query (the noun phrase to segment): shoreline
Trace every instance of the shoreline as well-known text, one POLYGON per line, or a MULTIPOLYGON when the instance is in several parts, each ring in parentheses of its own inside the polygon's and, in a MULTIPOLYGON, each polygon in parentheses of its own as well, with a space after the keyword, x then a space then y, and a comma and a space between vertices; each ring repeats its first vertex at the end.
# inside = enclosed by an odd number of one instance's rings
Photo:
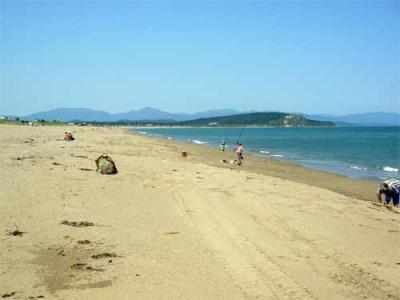
MULTIPOLYGON (((399 167, 397 162, 395 153, 390 153, 390 157, 383 157, 382 151, 377 153, 379 158, 375 159, 367 159, 363 152, 353 153, 351 148, 345 148, 343 152, 336 149, 332 152, 326 148, 329 142, 325 142, 321 145, 321 149, 315 148, 311 151, 303 147, 281 146, 292 141, 284 138, 282 145, 273 140, 274 145, 270 149, 266 140, 255 136, 257 142, 253 142, 251 138, 243 141, 247 147, 245 153, 259 157, 277 160, 291 164, 296 164, 311 169, 333 174, 343 175, 351 179, 364 180, 377 183, 390 178, 400 179, 399 167), (344 156, 347 150, 349 156, 344 156), (357 158, 362 156, 362 160, 357 158)), ((225 135, 232 147, 235 137, 232 133, 232 130, 217 130, 214 132, 209 127, 207 131, 200 130, 179 130, 183 128, 159 128, 160 130, 150 128, 136 127, 130 127, 131 131, 139 132, 144 135, 168 138, 185 142, 192 142, 195 144, 203 144, 210 147, 218 148, 218 142, 215 135, 225 135)), ((267 140, 269 135, 274 139, 279 131, 285 137, 285 128, 276 128, 280 131, 268 130, 266 134, 267 140)), ((296 141, 296 129, 288 128, 289 132, 288 135, 293 137, 296 141)), ((314 131, 308 131, 304 128, 300 128, 300 134, 308 136, 314 131)), ((251 136, 264 133, 262 131, 252 131, 248 130, 251 136)), ((343 131, 336 131, 332 133, 333 138, 341 135, 343 131)), ((323 134, 330 135, 329 131, 322 131, 323 134)), ((375 146, 374 151, 379 151, 375 146)), ((314 146, 318 147, 318 143, 314 146)), ((389 149, 393 152, 393 148, 389 149)))
POLYGON ((141 134, 132 130, 130 128, 124 128, 127 134, 137 135, 144 138, 154 139, 159 141, 178 145, 183 148, 188 149, 201 161, 210 165, 225 168, 243 169, 250 172, 262 174, 296 182, 323 188, 351 197, 374 202, 377 199, 375 195, 379 182, 365 179, 353 179, 341 174, 333 173, 311 168, 292 162, 264 157, 259 156, 253 153, 247 153, 242 166, 236 166, 219 163, 222 158, 228 160, 235 159, 234 154, 228 151, 222 152, 217 149, 207 145, 195 144, 179 140, 141 134), (203 153, 214 160, 211 161, 200 157, 203 153))

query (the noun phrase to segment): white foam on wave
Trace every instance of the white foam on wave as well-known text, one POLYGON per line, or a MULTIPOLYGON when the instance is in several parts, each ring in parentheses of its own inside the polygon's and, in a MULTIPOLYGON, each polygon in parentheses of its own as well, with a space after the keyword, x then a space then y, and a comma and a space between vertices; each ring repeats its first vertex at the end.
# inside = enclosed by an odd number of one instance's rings
POLYGON ((171 137, 167 137, 168 140, 172 140, 172 138, 171 137))
POLYGON ((359 170, 363 170, 364 171, 368 169, 365 167, 353 166, 349 166, 349 168, 359 170))
POLYGON ((269 154, 271 152, 267 151, 260 150, 259 153, 265 154, 269 154))
POLYGON ((283 155, 277 154, 273 154, 270 156, 277 157, 285 157, 283 155))
POLYGON ((198 144, 207 144, 207 142, 205 142, 198 140, 192 140, 193 143, 198 144))
POLYGON ((144 131, 138 131, 139 135, 140 134, 146 135, 148 133, 144 131))
POLYGON ((385 166, 384 168, 383 166, 383 170, 387 172, 397 172, 395 173, 399 172, 399 169, 398 168, 394 168, 389 166, 385 166))

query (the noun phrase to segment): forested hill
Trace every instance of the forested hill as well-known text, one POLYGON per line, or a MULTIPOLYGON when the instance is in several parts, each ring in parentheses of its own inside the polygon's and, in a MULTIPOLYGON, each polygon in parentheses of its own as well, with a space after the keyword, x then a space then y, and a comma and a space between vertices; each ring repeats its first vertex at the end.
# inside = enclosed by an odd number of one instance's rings
POLYGON ((328 121, 317 121, 308 119, 301 115, 276 112, 269 112, 267 113, 262 112, 256 113, 241 114, 217 117, 205 118, 175 123, 178 125, 197 126, 241 126, 239 125, 248 126, 272 126, 295 127, 322 126, 335 126, 335 123, 328 121))

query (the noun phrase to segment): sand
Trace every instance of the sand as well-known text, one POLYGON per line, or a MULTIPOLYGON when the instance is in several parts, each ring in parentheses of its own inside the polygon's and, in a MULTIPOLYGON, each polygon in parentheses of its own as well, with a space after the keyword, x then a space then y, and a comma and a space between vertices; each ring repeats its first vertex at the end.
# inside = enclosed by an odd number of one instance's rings
POLYGON ((220 163, 220 159, 234 159, 233 152, 224 153, 208 148, 130 134, 121 128, 79 127, 40 127, 0 126, 0 284, 0 296, 12 295, 10 299, 35 299, 41 297, 48 299, 400 299, 400 214, 396 208, 387 209, 374 204, 375 183, 354 180, 276 161, 245 157, 243 167, 220 163), (111 176, 96 174, 94 160, 106 150, 116 162, 120 173, 111 176), (72 142, 62 141, 63 132, 70 128, 77 139, 72 142), (89 221, 86 226, 76 227, 60 223, 89 221), (24 233, 21 237, 8 234, 17 229, 24 233), (188 151, 188 158, 181 157, 181 151, 188 151))

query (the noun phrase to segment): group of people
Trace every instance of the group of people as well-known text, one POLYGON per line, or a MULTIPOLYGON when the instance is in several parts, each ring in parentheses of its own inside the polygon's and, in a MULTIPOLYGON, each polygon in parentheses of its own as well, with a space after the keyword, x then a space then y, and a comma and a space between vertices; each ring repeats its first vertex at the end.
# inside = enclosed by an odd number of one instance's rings
POLYGON ((75 139, 70 131, 65 131, 64 136, 64 140, 67 141, 73 141, 75 139))
MULTIPOLYGON (((379 203, 386 206, 390 205, 391 200, 393 205, 394 206, 399 206, 400 186, 400 180, 394 179, 388 179, 381 183, 377 192, 377 198, 379 203)), ((115 163, 111 157, 106 153, 104 153, 96 159, 96 171, 102 174, 114 174, 118 173, 115 163)), ((242 144, 238 141, 234 150, 237 159, 233 161, 237 166, 242 164, 244 148, 242 144)), ((66 131, 64 136, 64 140, 71 141, 75 139, 70 131, 66 131)), ((225 140, 221 140, 220 146, 222 151, 224 152, 226 148, 226 144, 225 140)))
MULTIPOLYGON (((377 198, 379 203, 386 206, 390 205, 390 201, 395 207, 399 206, 400 188, 400 180, 394 179, 388 179, 381 183, 377 192, 377 198)), ((238 141, 235 148, 234 147, 234 151, 237 157, 234 162, 237 166, 242 164, 244 148, 242 144, 238 141)), ((221 140, 220 147, 223 153, 225 152, 226 144, 225 140, 221 140)))
MULTIPOLYGON (((113 174, 117 174, 118 172, 115 163, 112 158, 108 154, 104 152, 103 154, 98 157, 95 161, 96 165, 96 172, 98 172, 102 174, 106 174, 108 175, 113 174)), ((67 141, 72 141, 76 139, 74 137, 70 131, 65 131, 64 136, 64 140, 67 141)))
MULTIPOLYGON (((238 141, 235 148, 234 147, 234 152, 235 152, 237 157, 235 161, 234 161, 236 165, 240 165, 242 164, 243 156, 244 148, 242 144, 238 141)), ((224 151, 225 153, 226 144, 225 140, 221 140, 220 146, 223 153, 224 151)))

